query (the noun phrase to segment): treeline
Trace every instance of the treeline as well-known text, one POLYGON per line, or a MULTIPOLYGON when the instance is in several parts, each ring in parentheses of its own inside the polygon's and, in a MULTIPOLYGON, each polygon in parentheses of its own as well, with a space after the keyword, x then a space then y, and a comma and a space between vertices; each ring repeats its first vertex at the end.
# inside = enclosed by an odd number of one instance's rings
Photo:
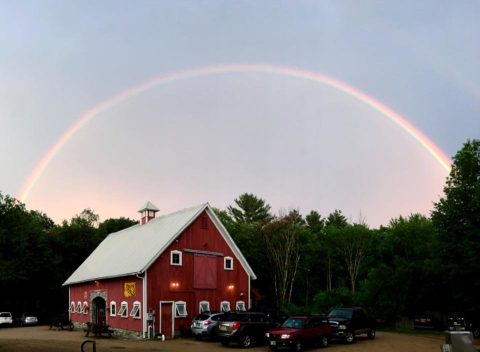
POLYGON ((23 204, 12 197, 0 194, 0 311, 11 311, 16 317, 26 312, 32 312, 37 315, 45 322, 55 319, 67 314, 68 290, 61 285, 108 234, 133 225, 138 222, 127 218, 111 219, 98 223, 98 216, 88 209, 75 216, 69 221, 64 221, 61 225, 57 225, 45 214, 35 211, 28 211, 23 204))
POLYGON ((338 209, 324 218, 314 210, 304 217, 296 209, 280 215, 271 214, 270 207, 265 201, 251 194, 243 194, 235 200, 235 204, 226 209, 217 211, 220 217, 258 276, 258 281, 252 284, 265 297, 257 304, 270 306, 273 301, 276 307, 291 312, 326 312, 332 307, 340 305, 358 305, 367 307, 375 314, 392 324, 400 317, 410 317, 428 312, 441 316, 454 311, 476 310, 480 312, 480 197, 480 140, 467 141, 454 158, 452 170, 446 182, 443 197, 436 203, 430 217, 416 214, 391 220, 388 225, 372 230, 363 222, 349 223, 338 209))
MULTIPOLYGON (((430 217, 416 214, 391 220, 388 225, 373 230, 361 221, 354 223, 348 221, 339 209, 324 216, 313 210, 305 216, 294 210, 275 215, 266 201, 252 194, 242 194, 226 209, 215 210, 259 278, 252 283, 258 309, 282 309, 288 313, 311 312, 325 312, 337 305, 358 305, 366 307, 376 315, 393 324, 400 317, 408 317, 429 311, 439 314, 462 310, 480 310, 478 299, 480 292, 480 176, 480 140, 467 141, 454 158, 452 170, 446 182, 442 198, 436 203, 430 217)), ((0 310, 9 310, 19 313, 31 309, 44 318, 66 311, 67 293, 61 284, 108 234, 133 225, 136 221, 124 218, 107 220, 99 223, 97 214, 88 209, 57 226, 46 214, 28 210, 14 198, 0 194, 0 310)))

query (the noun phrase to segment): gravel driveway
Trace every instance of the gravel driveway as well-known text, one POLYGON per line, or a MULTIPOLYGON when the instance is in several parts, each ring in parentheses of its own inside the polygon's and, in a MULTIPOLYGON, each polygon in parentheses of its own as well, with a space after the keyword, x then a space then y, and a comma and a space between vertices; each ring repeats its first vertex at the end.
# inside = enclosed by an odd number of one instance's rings
MULTIPOLYGON (((0 328, 0 352, 79 352, 82 342, 90 338, 86 338, 83 331, 62 331, 50 330, 45 326, 34 327, 0 328)), ((353 345, 346 345, 339 342, 334 342, 326 349, 310 349, 306 351, 353 352, 440 352, 440 345, 445 342, 443 335, 411 335, 382 332, 378 332, 375 340, 359 337, 353 345)), ((140 352, 155 351, 180 352, 241 351, 240 347, 223 347, 220 343, 201 341, 185 338, 167 341, 131 340, 116 338, 96 338, 96 352, 103 352, 135 351, 140 352)), ((260 346, 248 349, 248 351, 255 352, 261 351, 268 352, 268 347, 260 346)), ((86 346, 85 351, 92 351, 92 344, 86 346)))

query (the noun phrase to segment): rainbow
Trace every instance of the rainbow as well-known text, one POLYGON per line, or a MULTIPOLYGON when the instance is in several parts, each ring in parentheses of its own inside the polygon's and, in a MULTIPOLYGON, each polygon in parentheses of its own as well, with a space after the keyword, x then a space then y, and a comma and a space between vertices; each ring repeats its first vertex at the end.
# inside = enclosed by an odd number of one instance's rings
POLYGON ((107 110, 129 98, 155 87, 183 80, 218 74, 231 73, 263 73, 272 74, 310 81, 326 85, 350 96, 369 106, 380 113, 403 130, 415 140, 449 173, 451 169, 451 162, 447 155, 413 125, 393 110, 365 93, 345 83, 323 74, 298 68, 265 64, 223 64, 189 69, 168 74, 154 78, 132 87, 100 103, 80 116, 54 144, 41 159, 32 171, 22 186, 17 197, 20 201, 25 202, 36 183, 50 162, 67 141, 80 129, 92 119, 107 110))

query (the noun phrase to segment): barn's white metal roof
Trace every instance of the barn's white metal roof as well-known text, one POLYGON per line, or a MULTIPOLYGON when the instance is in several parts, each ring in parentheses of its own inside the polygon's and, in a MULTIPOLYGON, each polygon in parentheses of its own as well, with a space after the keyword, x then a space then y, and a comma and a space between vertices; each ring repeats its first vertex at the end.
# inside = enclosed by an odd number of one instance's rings
POLYGON ((240 251, 207 202, 201 205, 158 217, 143 225, 138 224, 118 232, 108 235, 90 255, 64 283, 64 285, 69 285, 84 282, 131 275, 143 273, 175 239, 189 225, 205 210, 212 220, 246 271, 253 280, 257 278, 240 251))

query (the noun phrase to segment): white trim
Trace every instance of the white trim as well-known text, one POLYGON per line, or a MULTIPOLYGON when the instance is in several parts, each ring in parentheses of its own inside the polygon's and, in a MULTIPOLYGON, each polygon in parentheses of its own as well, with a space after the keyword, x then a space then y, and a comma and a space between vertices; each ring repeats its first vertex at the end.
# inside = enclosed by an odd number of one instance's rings
POLYGON ((159 334, 162 334, 162 304, 171 304, 172 309, 171 314, 172 319, 171 326, 171 333, 172 339, 174 336, 174 321, 175 317, 174 306, 174 301, 160 301, 159 304, 159 311, 158 315, 159 323, 159 334))
POLYGON ((82 302, 80 301, 78 301, 76 306, 75 313, 82 313, 82 302))
POLYGON ((83 314, 87 314, 88 303, 89 302, 85 301, 82 304, 82 312, 83 314))
POLYGON ((178 250, 171 250, 170 253, 170 265, 175 266, 182 266, 182 252, 178 250), (178 254, 179 258, 179 263, 174 263, 173 260, 173 256, 176 254, 178 254))
POLYGON ((143 333, 144 337, 147 337, 148 332, 147 319, 148 315, 147 314, 147 309, 146 305, 147 299, 147 272, 145 272, 142 278, 142 297, 143 303, 142 301, 143 313, 143 317, 142 321, 143 333))
POLYGON ((74 301, 71 301, 69 307, 69 312, 71 313, 75 313, 76 307, 76 305, 74 301))
MULTIPOLYGON (((68 294, 69 298, 68 299, 70 303, 71 301, 71 287, 69 287, 68 290, 68 294)), ((69 314, 69 320, 71 320, 71 310, 69 305, 68 313, 69 311, 68 316, 69 314)))
POLYGON ((203 300, 199 302, 199 312, 200 314, 207 311, 210 311, 210 305, 209 301, 203 300), (202 307, 202 303, 207 305, 207 309, 203 310, 202 307))
POLYGON ((224 259, 224 270, 234 270, 234 264, 233 257, 227 256, 225 256, 224 259), (230 267, 227 267, 227 261, 230 261, 230 267))
POLYGON ((251 279, 249 275, 248 280, 248 300, 247 305, 248 303, 248 308, 250 311, 251 307, 251 279))

